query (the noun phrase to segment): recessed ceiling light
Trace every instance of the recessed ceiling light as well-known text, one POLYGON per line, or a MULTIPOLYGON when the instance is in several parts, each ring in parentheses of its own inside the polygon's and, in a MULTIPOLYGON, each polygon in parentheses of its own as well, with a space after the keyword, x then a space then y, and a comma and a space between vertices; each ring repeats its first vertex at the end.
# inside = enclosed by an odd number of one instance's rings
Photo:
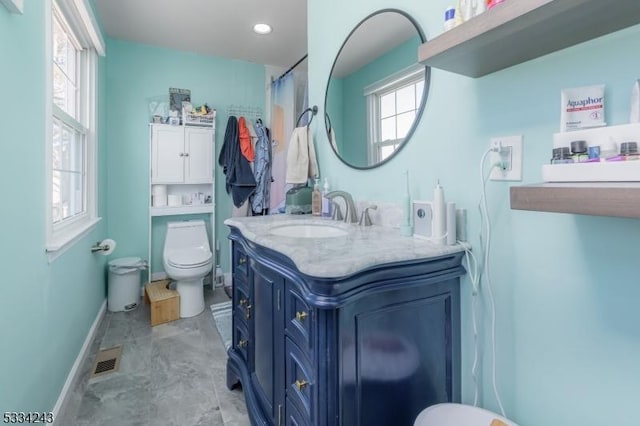
POLYGON ((268 34, 272 32, 272 28, 269 24, 260 23, 255 25, 254 25, 253 29, 255 33, 260 34, 268 34))

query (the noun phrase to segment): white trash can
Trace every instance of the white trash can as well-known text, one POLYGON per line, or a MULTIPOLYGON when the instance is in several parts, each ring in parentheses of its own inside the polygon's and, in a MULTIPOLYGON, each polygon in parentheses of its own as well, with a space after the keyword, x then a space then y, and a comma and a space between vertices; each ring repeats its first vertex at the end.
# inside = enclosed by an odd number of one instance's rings
POLYGON ((138 257, 127 257, 113 260, 109 262, 108 291, 107 307, 110 312, 129 311, 136 308, 141 297, 140 271, 147 268, 147 263, 138 257))

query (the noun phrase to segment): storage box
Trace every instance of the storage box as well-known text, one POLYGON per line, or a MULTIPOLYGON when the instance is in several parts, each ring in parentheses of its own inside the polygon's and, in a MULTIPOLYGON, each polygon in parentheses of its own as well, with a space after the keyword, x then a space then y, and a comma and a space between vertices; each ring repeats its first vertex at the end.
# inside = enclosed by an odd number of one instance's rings
POLYGON ((176 320, 180 318, 179 305, 179 292, 169 289, 170 280, 164 280, 154 281, 145 285, 145 303, 150 303, 151 307, 151 317, 150 321, 152 326, 176 320))

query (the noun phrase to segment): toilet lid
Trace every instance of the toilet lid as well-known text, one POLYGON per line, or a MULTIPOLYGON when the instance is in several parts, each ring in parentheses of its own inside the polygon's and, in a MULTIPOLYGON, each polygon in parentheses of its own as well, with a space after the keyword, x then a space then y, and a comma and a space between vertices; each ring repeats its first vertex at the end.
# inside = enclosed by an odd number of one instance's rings
POLYGON ((180 268, 189 268, 203 266, 212 260, 212 252, 197 248, 195 249, 184 249, 171 253, 168 257, 168 263, 172 266, 180 268))

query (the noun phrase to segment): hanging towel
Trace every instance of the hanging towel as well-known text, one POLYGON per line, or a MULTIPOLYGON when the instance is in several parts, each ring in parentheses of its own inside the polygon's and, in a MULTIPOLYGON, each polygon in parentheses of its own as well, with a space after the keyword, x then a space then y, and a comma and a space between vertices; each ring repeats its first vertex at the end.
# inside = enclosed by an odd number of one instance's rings
POLYGON ((293 130, 287 154, 287 158, 286 183, 297 184, 306 184, 309 178, 314 178, 318 176, 318 169, 312 135, 310 129, 306 127, 298 127, 293 130))
POLYGON ((256 190, 252 197, 252 210, 254 214, 262 214, 269 209, 270 201, 270 188, 272 180, 271 175, 271 145, 268 134, 260 119, 254 126, 254 130, 259 136, 256 142, 255 148, 256 152, 256 159, 254 165, 254 174, 257 184, 256 190))
POLYGON ((240 117, 238 121, 239 133, 239 140, 241 152, 244 157, 250 162, 253 162, 255 158, 255 154, 251 138, 251 136, 247 127, 246 122, 244 117, 240 117))
POLYGON ((246 158, 241 154, 238 133, 238 121, 235 116, 230 116, 227 125, 222 148, 218 160, 219 165, 223 167, 223 172, 226 178, 226 191, 232 195, 233 202, 236 207, 240 207, 249 197, 254 191, 256 186, 256 182, 250 165, 246 158))

